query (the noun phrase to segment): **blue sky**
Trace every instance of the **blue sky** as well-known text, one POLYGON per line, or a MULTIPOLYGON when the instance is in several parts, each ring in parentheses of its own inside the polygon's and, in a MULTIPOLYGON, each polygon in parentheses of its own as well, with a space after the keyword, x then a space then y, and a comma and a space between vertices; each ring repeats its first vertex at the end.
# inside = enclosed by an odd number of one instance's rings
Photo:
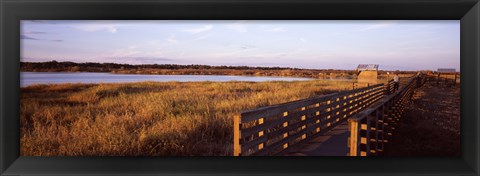
POLYGON ((60 61, 141 64, 185 64, 267 66, 274 66, 319 69, 355 69, 358 64, 379 64, 379 70, 412 70, 446 68, 460 69, 460 24, 458 20, 427 21, 357 21, 228 21, 168 21, 164 20, 154 21, 87 21, 41 20, 39 21, 21 21, 21 61, 38 62, 54 60, 60 61))

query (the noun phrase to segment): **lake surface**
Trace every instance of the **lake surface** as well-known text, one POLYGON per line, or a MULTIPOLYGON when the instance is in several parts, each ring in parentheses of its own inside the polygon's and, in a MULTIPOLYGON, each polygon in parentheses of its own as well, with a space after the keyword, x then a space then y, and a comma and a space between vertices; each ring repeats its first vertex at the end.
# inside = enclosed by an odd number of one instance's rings
POLYGON ((130 74, 117 74, 105 73, 77 72, 73 73, 63 72, 21 72, 20 77, 20 85, 23 87, 35 84, 49 84, 72 83, 109 83, 132 82, 154 81, 159 82, 167 82, 171 81, 186 82, 211 81, 216 82, 241 81, 259 82, 270 81, 303 81, 314 80, 309 78, 276 77, 254 76, 240 76, 218 75, 152 75, 130 74))

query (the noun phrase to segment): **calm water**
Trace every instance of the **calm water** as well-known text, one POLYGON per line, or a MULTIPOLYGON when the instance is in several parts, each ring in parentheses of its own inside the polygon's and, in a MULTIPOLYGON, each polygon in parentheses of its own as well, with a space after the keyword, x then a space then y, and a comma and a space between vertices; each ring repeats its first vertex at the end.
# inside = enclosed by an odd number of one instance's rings
POLYGON ((84 72, 80 73, 50 72, 21 72, 20 83, 22 88, 23 87, 35 84, 48 84, 71 83, 106 83, 129 82, 155 81, 160 82, 167 82, 172 81, 185 82, 208 81, 220 82, 235 81, 250 81, 254 82, 275 81, 300 81, 313 80, 309 78, 274 77, 254 76, 238 76, 216 75, 150 75, 128 74, 95 73, 90 73, 84 72))

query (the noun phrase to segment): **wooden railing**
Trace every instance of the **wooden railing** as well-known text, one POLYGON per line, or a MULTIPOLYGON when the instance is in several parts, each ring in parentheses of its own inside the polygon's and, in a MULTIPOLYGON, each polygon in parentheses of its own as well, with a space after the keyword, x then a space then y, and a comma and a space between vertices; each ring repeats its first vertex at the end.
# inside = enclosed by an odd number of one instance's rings
POLYGON ((234 156, 262 155, 280 155, 286 152, 293 147, 317 136, 331 129, 379 100, 385 96, 385 88, 383 84, 378 84, 372 86, 306 99, 287 103, 264 107, 244 112, 234 118, 234 156))
POLYGON ((433 76, 436 82, 436 85, 442 84, 451 86, 455 86, 457 83, 458 77, 459 75, 457 73, 443 74, 438 73, 436 76, 433 76))
POLYGON ((385 97, 381 103, 377 104, 358 114, 348 120, 349 124, 350 136, 348 140, 348 145, 350 149, 349 156, 368 156, 381 154, 384 150, 385 143, 388 143, 390 137, 394 132, 397 125, 402 116, 406 106, 410 101, 415 89, 425 83, 426 79, 425 75, 422 74, 417 77, 415 76, 409 79, 408 83, 400 88, 399 91, 385 97))
POLYGON ((386 85, 385 83, 385 92, 386 90, 385 94, 388 95, 389 95, 394 92, 394 83, 393 78, 391 81, 390 79, 387 83, 386 85))

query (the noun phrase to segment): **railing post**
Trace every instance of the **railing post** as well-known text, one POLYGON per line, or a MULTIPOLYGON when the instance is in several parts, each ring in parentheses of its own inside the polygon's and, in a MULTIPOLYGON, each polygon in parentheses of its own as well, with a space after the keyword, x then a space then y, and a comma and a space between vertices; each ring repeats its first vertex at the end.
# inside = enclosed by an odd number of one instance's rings
POLYGON ((235 115, 234 118, 234 151, 233 155, 236 156, 240 156, 241 152, 240 137, 240 125, 241 115, 235 115))
POLYGON ((385 93, 385 95, 389 95, 390 93, 390 81, 387 81, 385 93))
POLYGON ((374 140, 375 140, 373 143, 374 147, 373 145, 373 150, 375 151, 374 155, 378 155, 379 141, 379 118, 380 112, 379 114, 379 109, 376 109, 375 112, 374 122, 373 127, 374 125, 373 129, 371 126, 371 129, 375 131, 373 131, 374 136, 374 140))
MULTIPOLYGON (((365 128, 366 126, 365 133, 365 156, 370 156, 371 152, 370 143, 371 145, 371 139, 372 133, 371 135, 372 129, 371 125, 370 127, 371 116, 369 115, 366 116, 368 117, 364 119, 365 121, 365 128)), ((363 126, 363 122, 362 121, 362 126, 363 126)), ((362 128, 363 131, 363 127, 362 128)))
POLYGON ((350 132, 349 143, 350 152, 349 156, 358 156, 360 152, 359 149, 360 144, 359 125, 358 121, 357 121, 354 119, 348 119, 349 128, 350 132))
POLYGON ((385 135, 385 105, 384 103, 381 107, 379 122, 379 129, 376 131, 379 131, 379 139, 380 143, 379 150, 380 154, 384 151, 385 139, 384 135, 385 135))

